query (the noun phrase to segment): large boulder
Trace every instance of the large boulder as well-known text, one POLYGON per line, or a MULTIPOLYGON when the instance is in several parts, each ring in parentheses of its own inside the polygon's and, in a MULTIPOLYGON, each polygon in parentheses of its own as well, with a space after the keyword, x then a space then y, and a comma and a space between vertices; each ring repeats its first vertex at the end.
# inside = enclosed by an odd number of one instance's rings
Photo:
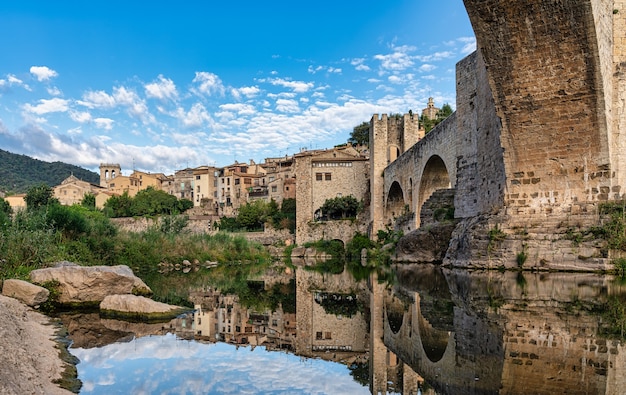
POLYGON ((55 267, 33 270, 30 274, 30 278, 33 283, 42 284, 52 281, 57 281, 59 294, 57 302, 61 304, 99 304, 107 295, 120 294, 133 294, 148 295, 152 293, 150 289, 142 280, 135 276, 130 268, 124 265, 114 266, 89 266, 85 267, 74 264, 63 262, 55 267))
POLYGON ((100 315, 143 320, 141 321, 168 320, 190 309, 182 307, 171 305, 155 301, 145 297, 125 294, 125 295, 107 295, 100 304, 100 315))
POLYGON ((2 294, 5 296, 11 297, 16 299, 31 307, 39 305, 47 301, 50 293, 48 289, 39 286, 22 280, 14 279, 8 279, 3 282, 2 294))
POLYGON ((405 235, 399 239, 396 248, 396 253, 395 262, 401 262, 426 263, 438 263, 442 261, 448 248, 453 231, 456 225, 454 222, 444 222, 417 229, 405 235))

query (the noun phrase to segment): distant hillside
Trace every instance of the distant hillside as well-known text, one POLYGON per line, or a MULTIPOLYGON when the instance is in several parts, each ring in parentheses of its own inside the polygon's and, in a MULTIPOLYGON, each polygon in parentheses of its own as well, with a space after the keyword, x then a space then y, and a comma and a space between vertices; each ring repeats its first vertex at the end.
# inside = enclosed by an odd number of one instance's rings
POLYGON ((43 183, 52 187, 58 185, 66 178, 72 174, 79 179, 95 184, 99 184, 100 180, 100 176, 96 173, 77 166, 59 162, 46 162, 23 155, 11 153, 0 149, 0 191, 4 192, 21 193, 26 192, 31 186, 43 183))

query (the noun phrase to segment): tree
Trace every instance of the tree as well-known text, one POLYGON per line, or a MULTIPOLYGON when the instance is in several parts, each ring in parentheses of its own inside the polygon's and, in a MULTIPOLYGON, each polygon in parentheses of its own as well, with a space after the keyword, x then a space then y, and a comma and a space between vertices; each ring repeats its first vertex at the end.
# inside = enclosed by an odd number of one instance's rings
POLYGON ((43 184, 39 184, 28 189, 25 198, 26 205, 29 210, 34 210, 48 205, 52 203, 58 203, 57 199, 53 197, 53 192, 52 188, 47 185, 43 184))
POLYGON ((420 122, 424 129, 426 133, 430 132, 432 129, 453 113, 451 106, 446 102, 442 107, 437 113, 435 119, 431 119, 424 115, 420 116, 420 122))
POLYGON ((87 192, 83 197, 80 204, 84 207, 87 208, 91 210, 95 210, 96 206, 96 199, 94 194, 87 192))
POLYGON ((362 145, 369 146, 369 132, 370 124, 367 122, 363 122, 359 125, 354 127, 352 132, 350 134, 349 140, 347 141, 353 145, 362 145))
POLYGON ((104 207, 105 214, 109 217, 127 217, 131 216, 131 212, 132 198, 129 196, 127 190, 120 196, 112 196, 105 202, 104 207))
POLYGON ((321 213, 321 217, 332 220, 337 219, 354 218, 361 209, 363 205, 356 198, 351 195, 348 196, 331 198, 326 200, 320 209, 321 213))
POLYGON ((5 199, 1 198, 0 199, 0 213, 6 214, 7 216, 11 214, 12 213, 12 209, 10 205, 5 199))

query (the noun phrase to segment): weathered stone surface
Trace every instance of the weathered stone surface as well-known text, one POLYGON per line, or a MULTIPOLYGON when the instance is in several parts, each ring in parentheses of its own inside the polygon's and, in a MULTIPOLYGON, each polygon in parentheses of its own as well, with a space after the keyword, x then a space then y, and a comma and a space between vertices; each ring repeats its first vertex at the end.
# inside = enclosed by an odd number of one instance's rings
POLYGON ((4 281, 2 291, 3 295, 17 299, 29 306, 36 306, 48 300, 49 295, 49 291, 45 288, 39 286, 22 280, 14 279, 9 279, 4 281))
POLYGON ((107 295, 136 293, 141 294, 150 294, 151 290, 142 280, 135 276, 130 268, 124 265, 116 266, 100 266, 84 267, 64 262, 57 267, 34 270, 30 275, 31 282, 39 284, 55 280, 59 282, 59 297, 58 302, 63 304, 78 303, 88 303, 101 302, 107 295))
POLYGON ((396 260, 402 262, 402 261, 415 262, 438 262, 442 261, 448 248, 452 233, 455 227, 455 223, 451 222, 447 223, 441 223, 425 228, 421 228, 411 232, 402 237, 398 242, 396 248, 396 260))
POLYGON ((173 317, 183 312, 186 308, 167 304, 155 301, 145 297, 125 294, 126 295, 109 295, 105 297, 100 304, 101 313, 112 315, 132 316, 138 318, 144 317, 148 319, 155 318, 160 318, 173 317))

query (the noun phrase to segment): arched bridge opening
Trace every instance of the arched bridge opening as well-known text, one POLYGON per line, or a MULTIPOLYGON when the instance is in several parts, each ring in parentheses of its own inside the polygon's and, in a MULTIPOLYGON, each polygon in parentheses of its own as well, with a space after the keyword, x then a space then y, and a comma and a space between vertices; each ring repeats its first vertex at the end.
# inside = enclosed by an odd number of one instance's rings
MULTIPOLYGON (((451 209, 453 214, 453 191, 452 194, 452 200, 447 196, 451 190, 451 178, 444 160, 439 155, 434 155, 429 158, 424 168, 420 182, 416 212, 418 221, 418 226, 422 226, 424 221, 424 217, 427 213, 429 217, 440 217, 447 214, 451 204, 451 209), (439 199, 426 207, 425 205, 431 197, 439 199), (442 191, 435 196, 434 195, 437 191, 442 191), (443 212, 438 211, 443 208, 443 212)), ((442 218, 435 218, 436 221, 442 218)))
POLYGON ((391 224, 406 211, 406 204, 404 198, 404 192, 398 181, 394 181, 391 186, 388 193, 386 201, 385 209, 385 213, 384 224, 391 224))

